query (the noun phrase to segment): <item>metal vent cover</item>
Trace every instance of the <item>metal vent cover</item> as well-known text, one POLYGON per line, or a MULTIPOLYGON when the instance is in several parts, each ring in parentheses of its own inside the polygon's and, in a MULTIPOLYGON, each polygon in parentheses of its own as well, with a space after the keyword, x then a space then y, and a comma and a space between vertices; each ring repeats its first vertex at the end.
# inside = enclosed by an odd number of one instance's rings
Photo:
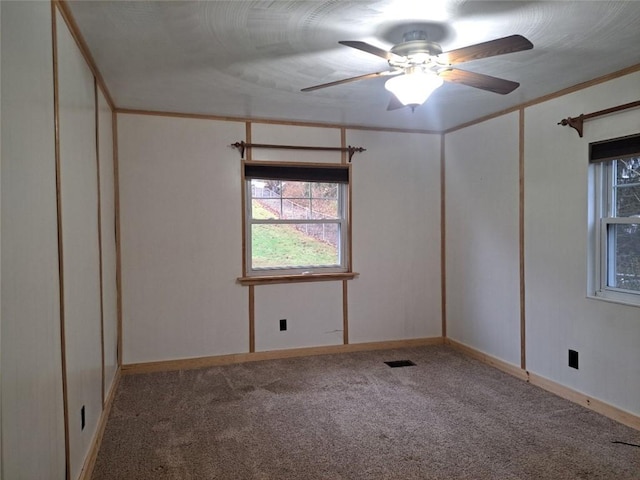
POLYGON ((410 360, 398 360, 394 361, 385 361, 384 363, 388 365, 389 367, 394 368, 413 366, 417 365, 416 364, 410 360))

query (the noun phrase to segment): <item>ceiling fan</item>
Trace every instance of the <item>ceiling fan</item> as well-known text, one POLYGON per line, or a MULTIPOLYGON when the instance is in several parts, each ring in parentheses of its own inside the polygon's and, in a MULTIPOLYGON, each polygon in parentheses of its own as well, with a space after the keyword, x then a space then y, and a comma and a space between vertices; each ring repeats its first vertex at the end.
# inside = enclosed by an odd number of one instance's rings
POLYGON ((385 88, 394 94, 387 110, 392 110, 409 105, 413 110, 424 102, 432 92, 446 81, 457 83, 500 94, 508 94, 518 87, 519 83, 486 75, 453 68, 452 66, 469 61, 531 49, 534 45, 522 35, 513 35, 449 51, 443 53, 439 44, 428 40, 427 31, 415 30, 404 34, 402 43, 396 45, 387 51, 362 41, 340 41, 339 43, 383 58, 388 61, 390 69, 326 83, 302 89, 302 93, 361 80, 385 76, 392 76, 385 84, 385 88))

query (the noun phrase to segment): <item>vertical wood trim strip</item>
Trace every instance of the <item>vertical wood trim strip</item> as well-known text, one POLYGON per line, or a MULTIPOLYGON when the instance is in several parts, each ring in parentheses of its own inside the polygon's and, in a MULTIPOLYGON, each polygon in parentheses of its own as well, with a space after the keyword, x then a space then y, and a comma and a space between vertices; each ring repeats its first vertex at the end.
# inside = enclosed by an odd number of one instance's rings
POLYGON ((348 213, 347 225, 348 259, 348 264, 347 268, 349 272, 352 272, 354 268, 353 265, 353 251, 352 244, 353 246, 352 238, 353 234, 352 221, 353 202, 352 175, 352 169, 350 164, 349 169, 349 182, 347 187, 348 191, 347 205, 348 213))
MULTIPOLYGON (((352 172, 351 166, 349 164, 349 181, 347 189, 347 243, 348 265, 347 267, 349 271, 353 271, 352 254, 352 180, 351 176, 352 172)), ((345 345, 349 344, 348 299, 348 282, 343 280, 342 296, 343 304, 343 344, 345 345)), ((346 137, 346 128, 341 126, 340 131, 341 147, 345 149, 347 144, 346 137)), ((347 151, 341 151, 341 164, 347 164, 347 151)))
POLYGON ((97 173, 96 177, 97 185, 97 217, 98 239, 99 265, 100 308, 100 335, 101 357, 101 398, 103 409, 105 402, 105 390, 104 386, 105 380, 105 357, 104 334, 104 299, 102 248, 102 230, 101 207, 100 163, 99 123, 98 86, 96 78, 94 76, 94 113, 95 131, 96 153, 96 163, 97 173))
POLYGON ((348 315, 348 283, 347 279, 342 281, 343 305, 343 344, 348 346, 349 342, 349 338, 348 315))
POLYGON ((440 208, 441 250, 440 254, 441 256, 441 320, 442 324, 441 329, 443 338, 447 338, 447 321, 446 298, 447 300, 446 291, 446 205, 445 196, 446 192, 445 188, 445 134, 441 134, 440 149, 440 199, 441 203, 440 208))
POLYGON ((249 289, 249 352, 254 354, 255 350, 255 303, 254 288, 256 288, 252 285, 248 287, 249 289))
POLYGON ((112 110, 112 129, 113 151, 114 187, 114 222, 116 250, 116 284, 117 306, 117 364, 120 368, 123 363, 123 333, 122 320, 123 316, 122 301, 121 237, 120 216, 119 174, 118 137, 117 113, 112 110))
POLYGON ((525 112, 523 107, 519 111, 519 264, 520 286, 520 347, 521 353, 520 357, 521 368, 526 371, 526 324, 525 301, 525 252, 524 248, 525 234, 524 204, 525 198, 524 193, 524 166, 525 155, 524 148, 525 122, 525 112))
POLYGON ((246 277, 248 273, 247 265, 250 260, 247 257, 247 229, 246 220, 247 222, 246 213, 247 208, 246 197, 246 190, 245 167, 244 169, 245 162, 243 159, 240 163, 241 197, 241 238, 242 260, 242 274, 246 277))
POLYGON ((70 480, 70 455, 69 432, 68 391, 67 374, 66 351, 65 313, 64 290, 64 268, 62 221, 61 180, 60 137, 59 106, 58 60, 56 5, 52 0, 51 6, 52 36, 53 82, 54 118, 55 157, 57 228, 59 292, 60 300, 60 327, 61 361, 64 427, 65 447, 65 480, 70 480))
MULTIPOLYGON (((247 264, 251 260, 247 258, 247 234, 246 217, 247 213, 246 196, 246 184, 244 166, 245 161, 241 161, 241 205, 242 213, 241 217, 242 241, 242 265, 243 275, 246 276, 248 271, 247 264)), ((249 322, 249 353, 255 352, 255 305, 254 286, 249 286, 248 296, 249 322)), ((245 141, 251 144, 252 133, 251 122, 247 121, 245 124, 245 141)), ((246 161, 252 161, 252 149, 245 149, 246 161)))
MULTIPOLYGON (((242 249, 242 268, 243 276, 247 276, 248 270, 247 246, 246 239, 247 241, 246 220, 246 211, 247 207, 246 202, 246 186, 244 170, 244 161, 251 161, 251 148, 245 150, 245 154, 246 160, 241 160, 241 170, 240 174, 241 180, 241 210, 242 208, 241 217, 241 233, 242 237, 241 241, 242 249)), ((247 144, 251 142, 251 123, 246 121, 245 128, 245 135, 247 144)))
POLYGON ((353 173, 352 164, 348 164, 349 172, 349 181, 347 185, 347 256, 348 254, 347 263, 347 270, 351 272, 353 269, 353 251, 352 244, 353 246, 352 237, 353 233, 352 224, 353 199, 352 176, 353 173))
MULTIPOLYGON (((245 131, 246 143, 252 143, 252 125, 250 121, 245 122, 245 131)), ((252 149, 250 148, 246 148, 245 151, 245 156, 247 161, 252 161, 252 149)))
POLYGON ((353 269, 353 258, 352 237, 353 233, 352 224, 352 209, 353 211, 352 203, 353 199, 352 178, 352 169, 350 164, 349 167, 349 182, 347 186, 347 235, 348 249, 347 270, 351 272, 353 269))

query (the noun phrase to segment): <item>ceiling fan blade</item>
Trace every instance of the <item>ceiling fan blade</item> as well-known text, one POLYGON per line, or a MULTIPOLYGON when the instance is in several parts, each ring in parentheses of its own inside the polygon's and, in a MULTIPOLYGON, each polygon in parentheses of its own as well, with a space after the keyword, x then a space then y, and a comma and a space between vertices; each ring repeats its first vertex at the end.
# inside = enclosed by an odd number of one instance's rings
POLYGON ((395 95, 391 94, 390 101, 386 111, 390 111, 395 110, 406 107, 405 106, 405 105, 400 102, 395 95))
POLYGON ((381 76, 395 75, 401 73, 401 71, 387 70, 389 71, 384 71, 371 73, 358 76, 335 81, 313 86, 301 89, 302 92, 306 92, 329 87, 371 78, 375 78, 381 76))
POLYGON ((532 49, 533 45, 529 40, 519 34, 510 36, 453 50, 440 54, 438 58, 450 64, 456 64, 478 59, 532 49))
POLYGON ((388 60, 396 56, 390 52, 379 48, 362 41, 339 41, 340 44, 354 48, 380 57, 388 60))
POLYGON ((439 76, 446 81, 462 84, 476 88, 489 91, 500 94, 508 94, 517 88, 520 84, 515 82, 499 78, 477 73, 456 69, 448 69, 439 73, 439 76))

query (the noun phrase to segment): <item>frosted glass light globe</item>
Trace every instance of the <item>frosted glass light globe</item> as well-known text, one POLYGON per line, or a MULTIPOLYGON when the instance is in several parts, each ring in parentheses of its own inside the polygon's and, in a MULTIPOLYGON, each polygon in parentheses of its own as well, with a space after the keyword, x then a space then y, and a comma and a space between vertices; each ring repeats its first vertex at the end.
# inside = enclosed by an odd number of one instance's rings
POLYGON ((418 106, 425 102, 432 93, 443 84, 443 79, 433 73, 429 73, 418 71, 394 77, 386 81, 385 88, 394 94, 403 105, 408 106, 418 106))

